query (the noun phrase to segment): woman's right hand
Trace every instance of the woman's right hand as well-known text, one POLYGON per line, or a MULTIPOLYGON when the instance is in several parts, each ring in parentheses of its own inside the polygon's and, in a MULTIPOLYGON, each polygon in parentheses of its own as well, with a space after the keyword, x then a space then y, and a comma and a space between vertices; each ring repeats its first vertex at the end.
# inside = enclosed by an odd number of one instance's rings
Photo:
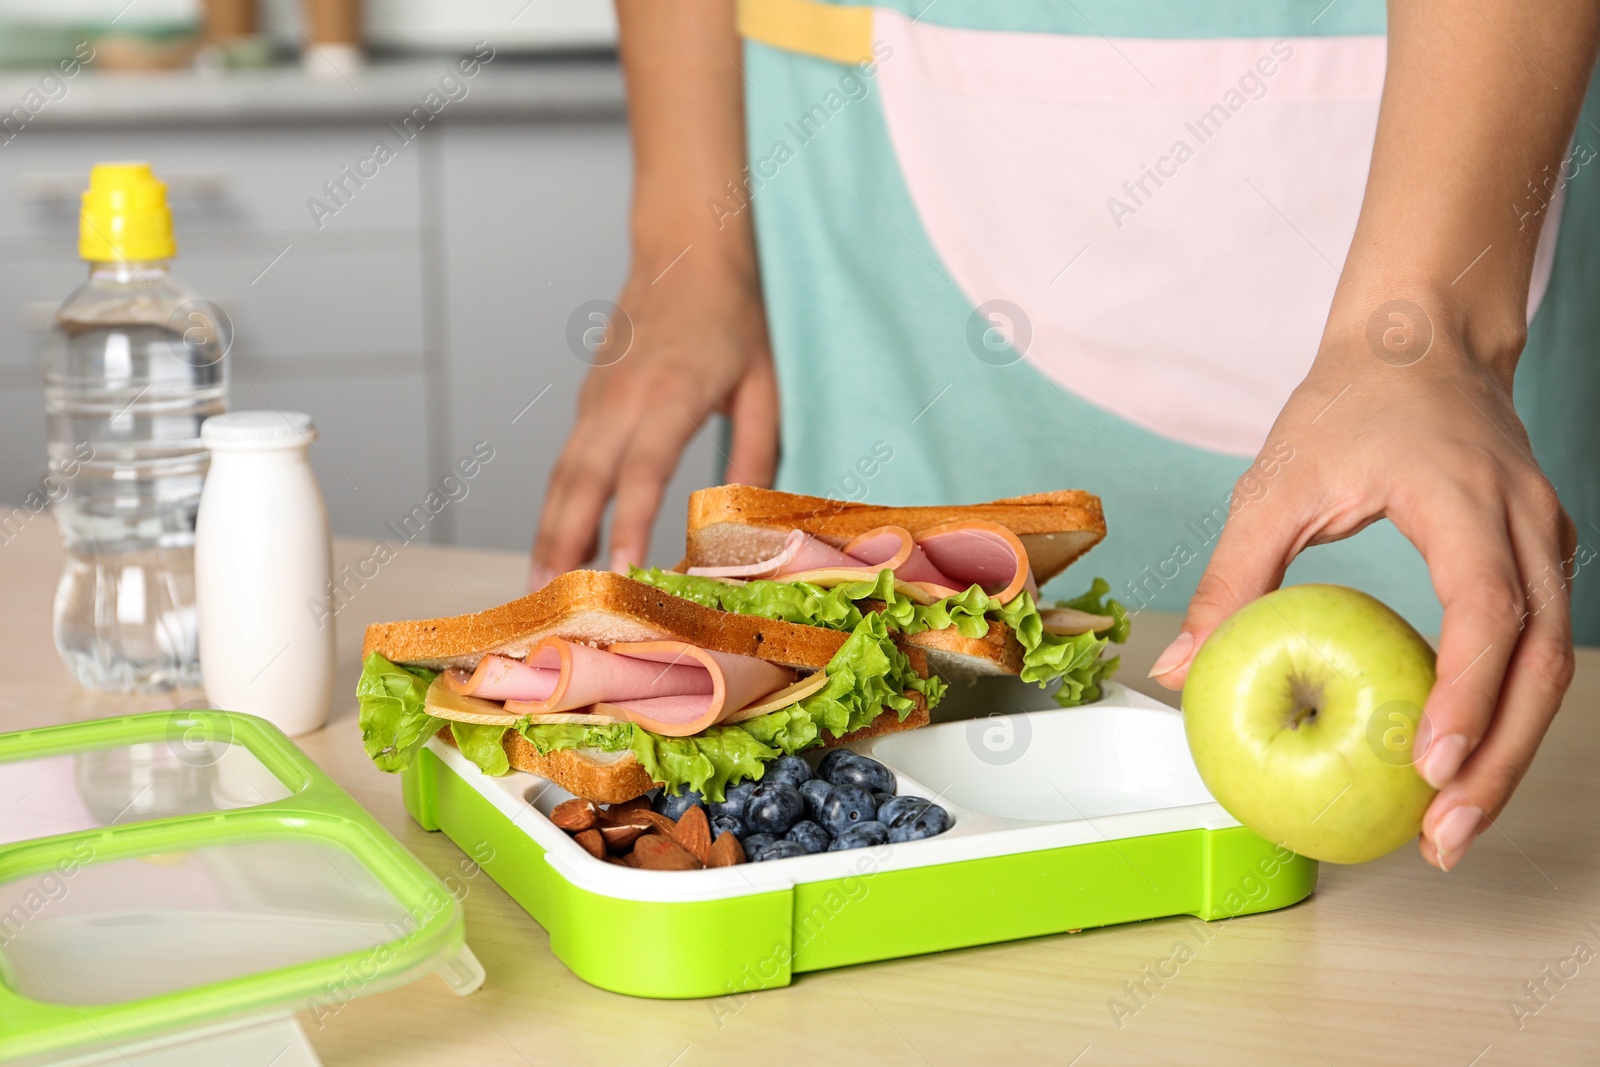
POLYGON ((654 517, 684 449, 715 412, 728 416, 733 424, 724 480, 769 486, 774 474, 777 451, 778 396, 759 285, 753 269, 717 257, 711 248, 690 247, 675 264, 638 256, 618 302, 621 308, 581 389, 575 425, 550 476, 532 556, 529 589, 538 589, 555 575, 588 562, 597 555, 599 528, 606 504, 615 497, 608 562, 614 571, 644 560, 654 517), (619 358, 610 346, 627 345, 619 358))

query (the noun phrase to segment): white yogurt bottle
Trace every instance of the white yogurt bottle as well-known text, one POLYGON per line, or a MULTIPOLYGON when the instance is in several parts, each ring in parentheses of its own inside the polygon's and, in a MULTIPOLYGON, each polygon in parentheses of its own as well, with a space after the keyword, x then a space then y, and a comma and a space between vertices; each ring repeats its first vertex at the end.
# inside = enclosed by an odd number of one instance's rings
POLYGON ((292 412, 247 411, 209 417, 201 428, 202 443, 212 454, 199 505, 194 554, 201 671, 208 699, 219 709, 250 713, 268 720, 293 737, 324 725, 331 701, 335 633, 327 606, 331 575, 331 544, 326 508, 308 458, 308 446, 316 438, 310 415, 292 412))

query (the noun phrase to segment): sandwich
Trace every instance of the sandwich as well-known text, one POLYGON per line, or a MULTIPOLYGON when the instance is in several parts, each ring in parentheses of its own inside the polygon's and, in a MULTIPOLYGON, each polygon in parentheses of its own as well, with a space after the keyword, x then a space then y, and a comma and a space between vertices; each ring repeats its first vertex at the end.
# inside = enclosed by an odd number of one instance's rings
POLYGON ((766 763, 780 756, 923 725, 945 690, 943 681, 929 673, 925 654, 895 632, 882 614, 850 608, 827 627, 708 606, 618 574, 581 570, 564 573, 533 594, 475 615, 375 624, 366 629, 358 699, 364 748, 381 770, 402 771, 431 737, 439 736, 490 775, 519 769, 545 777, 581 798, 620 804, 659 787, 676 796, 687 789, 718 802, 731 782, 762 777, 766 763))
POLYGON ((909 647, 921 649, 935 672, 949 679, 1006 674, 1043 687, 1055 685, 1054 699, 1064 707, 1099 699, 1102 681, 1116 671, 1117 659, 1103 655, 1110 644, 1126 641, 1130 619, 1099 578, 1083 596, 1041 606, 1038 589, 1105 537, 1105 522, 1098 497, 1082 491, 1049 492, 965 506, 892 507, 853 503, 738 485, 699 490, 690 499, 686 559, 673 571, 634 568, 632 578, 710 608, 828 628, 851 629, 864 614, 875 614, 909 647))

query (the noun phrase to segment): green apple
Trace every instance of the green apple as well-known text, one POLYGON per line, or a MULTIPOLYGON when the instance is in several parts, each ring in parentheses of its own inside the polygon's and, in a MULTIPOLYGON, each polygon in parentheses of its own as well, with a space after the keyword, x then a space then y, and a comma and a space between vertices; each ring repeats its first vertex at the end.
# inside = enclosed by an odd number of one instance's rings
POLYGON ((1379 600, 1347 587, 1314 584, 1283 588, 1239 609, 1206 640, 1190 666, 1182 697, 1187 739, 1201 777, 1216 800, 1247 828, 1306 857, 1356 864, 1382 856, 1418 834, 1423 816, 1435 792, 1416 771, 1418 721, 1435 678, 1434 651, 1408 623, 1379 600))

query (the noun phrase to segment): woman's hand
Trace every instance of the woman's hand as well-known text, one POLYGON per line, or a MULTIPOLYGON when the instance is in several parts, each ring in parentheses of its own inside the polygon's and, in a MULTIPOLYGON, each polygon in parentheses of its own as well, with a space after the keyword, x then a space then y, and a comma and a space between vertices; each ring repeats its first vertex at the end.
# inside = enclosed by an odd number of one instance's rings
POLYGON ((661 276, 659 263, 632 273, 619 299, 621 322, 614 322, 579 395, 577 421, 552 472, 533 553, 530 588, 537 589, 556 574, 594 558, 601 518, 608 501, 615 497, 609 561, 614 570, 642 561, 648 548, 651 525, 683 451, 714 411, 728 415, 732 423, 731 449, 726 456, 725 481, 770 485, 776 463, 778 398, 758 282, 746 272, 713 260, 706 252, 695 262, 693 248, 661 276), (619 356, 614 347, 629 345, 619 356))
POLYGON ((533 550, 530 586, 537 589, 556 574, 594 558, 606 503, 615 498, 608 563, 615 569, 643 561, 659 502, 686 446, 714 411, 732 419, 732 447, 725 456, 725 481, 771 484, 777 452, 777 392, 766 329, 750 211, 713 210, 728 188, 743 180, 745 161, 743 90, 735 0, 618 0, 619 50, 627 90, 634 165, 634 192, 631 216, 633 264, 619 300, 620 309, 580 393, 576 424, 552 472, 533 550))
POLYGON ((1303 547, 1346 538, 1379 518, 1388 518, 1425 556, 1444 611, 1435 685, 1424 710, 1427 727, 1418 736, 1430 739, 1416 767, 1440 791, 1424 818, 1421 849, 1428 861, 1447 871, 1498 815, 1530 764, 1572 678, 1573 658, 1569 608, 1576 532, 1535 461, 1511 400, 1509 374, 1480 365, 1460 339, 1437 337, 1421 361, 1402 367, 1376 357, 1359 334, 1350 343, 1325 349, 1275 422, 1263 457, 1289 443, 1295 460, 1280 467, 1264 493, 1230 517, 1193 599, 1178 639, 1163 654, 1151 674, 1167 687, 1181 687, 1193 653, 1225 618, 1243 604, 1279 586, 1288 564, 1303 547))
POLYGON ((1271 431, 1267 449, 1291 445, 1295 461, 1281 467, 1266 494, 1229 517, 1179 636, 1151 672, 1169 686, 1181 685, 1194 651, 1230 612, 1278 586, 1290 560, 1306 545, 1338 540, 1385 516, 1422 551, 1444 611, 1435 685, 1423 710, 1431 741, 1419 757, 1418 772, 1440 791, 1423 820, 1421 850, 1427 860, 1447 871, 1500 812, 1529 765, 1571 679, 1573 664, 1569 603, 1576 532, 1534 459, 1511 399, 1511 382, 1526 336, 1528 296, 1540 226, 1528 226, 1513 205, 1529 185, 1560 169, 1600 44, 1600 8, 1587 0, 1550 0, 1542 5, 1486 0, 1459 8, 1413 0, 1389 0, 1386 76, 1365 197, 1312 371, 1290 398, 1271 431))

